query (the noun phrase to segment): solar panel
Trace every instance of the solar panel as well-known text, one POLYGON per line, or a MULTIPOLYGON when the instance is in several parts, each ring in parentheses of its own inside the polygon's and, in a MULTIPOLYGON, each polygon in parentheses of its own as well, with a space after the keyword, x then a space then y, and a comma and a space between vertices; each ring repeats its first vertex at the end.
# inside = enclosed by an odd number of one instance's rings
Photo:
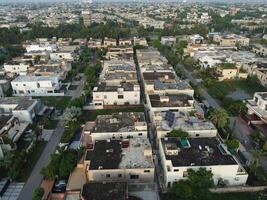
POLYGON ((165 117, 165 118, 168 122, 169 126, 172 126, 174 122, 175 116, 175 114, 173 112, 169 111, 167 111, 165 117))

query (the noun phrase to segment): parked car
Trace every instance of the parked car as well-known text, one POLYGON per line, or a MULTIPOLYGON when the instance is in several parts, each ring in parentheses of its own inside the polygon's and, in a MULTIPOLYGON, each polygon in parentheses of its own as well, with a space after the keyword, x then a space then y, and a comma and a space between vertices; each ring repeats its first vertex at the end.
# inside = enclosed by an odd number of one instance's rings
POLYGON ((60 180, 55 183, 55 187, 66 187, 67 183, 66 184, 66 180, 60 180))

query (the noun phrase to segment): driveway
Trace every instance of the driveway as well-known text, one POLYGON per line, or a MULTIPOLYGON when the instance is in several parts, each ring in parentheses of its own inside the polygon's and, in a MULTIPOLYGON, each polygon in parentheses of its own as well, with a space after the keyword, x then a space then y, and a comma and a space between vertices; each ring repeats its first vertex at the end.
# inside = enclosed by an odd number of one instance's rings
POLYGON ((54 153, 59 142, 64 132, 64 124, 63 120, 60 120, 52 136, 46 146, 40 157, 33 170, 25 185, 20 194, 18 200, 30 200, 32 199, 32 195, 35 189, 40 185, 43 178, 43 177, 40 173, 42 168, 48 165, 50 161, 50 155, 54 153))

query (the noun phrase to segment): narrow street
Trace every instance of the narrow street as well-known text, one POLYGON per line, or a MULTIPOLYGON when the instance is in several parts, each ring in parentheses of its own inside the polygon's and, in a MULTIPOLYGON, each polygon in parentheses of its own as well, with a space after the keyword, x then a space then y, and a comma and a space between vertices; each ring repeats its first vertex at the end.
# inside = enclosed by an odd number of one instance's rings
MULTIPOLYGON (((204 98, 208 101, 209 105, 213 108, 220 108, 220 106, 218 102, 212 97, 209 94, 206 90, 201 87, 200 86, 199 91, 204 98)), ((195 76, 194 78, 193 75, 183 66, 185 65, 179 64, 178 67, 184 71, 186 78, 190 80, 195 86, 198 86, 199 84, 196 80, 195 76)))
MULTIPOLYGON (((42 168, 48 165, 50 161, 50 156, 55 152, 56 148, 59 143, 64 132, 64 123, 63 119, 60 119, 58 123, 56 128, 53 133, 45 148, 35 166, 30 176, 25 184, 25 185, 21 192, 18 200, 31 200, 32 198, 33 191, 39 186, 43 178, 43 177, 40 173, 42 168)), ((84 74, 80 74, 82 78, 81 79, 76 89, 72 93, 72 99, 78 98, 82 93, 84 86, 85 82, 85 78, 84 74)))
POLYGON ((18 200, 30 200, 32 199, 32 195, 34 191, 40 184, 43 178, 43 177, 40 173, 42 168, 46 166, 50 161, 50 155, 54 153, 59 142, 64 132, 64 123, 61 119, 58 123, 56 128, 40 157, 35 166, 32 172, 20 194, 18 200))

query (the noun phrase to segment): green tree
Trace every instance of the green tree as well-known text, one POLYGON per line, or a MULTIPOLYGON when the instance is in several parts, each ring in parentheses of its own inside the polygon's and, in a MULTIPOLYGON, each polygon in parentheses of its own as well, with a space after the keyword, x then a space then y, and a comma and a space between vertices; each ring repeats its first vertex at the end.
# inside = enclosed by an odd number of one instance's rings
POLYGON ((42 200, 42 198, 44 194, 44 192, 45 192, 43 188, 39 187, 34 190, 32 200, 42 200))
POLYGON ((167 136, 170 137, 187 138, 189 134, 187 133, 189 132, 184 131, 181 129, 176 129, 178 130, 172 130, 171 132, 167 133, 167 136))
POLYGON ((188 180, 192 189, 194 195, 193 196, 194 199, 204 199, 209 196, 210 192, 208 190, 214 186, 213 177, 213 176, 212 172, 207 170, 204 168, 200 168, 200 169, 196 171, 192 169, 189 169, 188 172, 188 180))
POLYGON ((187 180, 181 180, 173 185, 173 186, 170 191, 171 194, 174 194, 175 198, 183 200, 205 200, 209 198, 210 197, 210 193, 209 189, 213 187, 214 185, 213 179, 213 175, 210 170, 209 172, 204 168, 200 168, 197 170, 190 169, 186 172, 188 172, 187 180))
POLYGON ((74 122, 78 120, 77 119, 81 114, 81 109, 80 107, 76 107, 72 106, 73 107, 68 107, 64 113, 63 116, 63 118, 65 122, 65 124, 67 124, 74 121, 74 122))
POLYGON ((193 192, 189 181, 187 180, 180 180, 179 182, 175 183, 174 184, 172 188, 171 189, 171 193, 173 193, 177 199, 185 200, 189 199, 188 200, 192 198, 193 194, 193 192))
POLYGON ((59 170, 59 176, 63 178, 64 178, 68 177, 71 172, 72 172, 75 167, 77 163, 77 152, 73 150, 68 150, 63 153, 62 156, 60 163, 59 170))
POLYGON ((59 169, 61 158, 61 153, 56 153, 51 155, 51 160, 50 162, 46 167, 42 168, 41 173, 46 179, 53 180, 57 177, 59 169))
POLYGON ((221 108, 217 108, 219 109, 213 109, 209 112, 208 117, 208 119, 212 121, 215 125, 218 128, 222 128, 226 127, 226 126, 229 122, 229 116, 227 112, 225 112, 227 111, 221 108))
POLYGON ((227 139, 226 144, 229 149, 238 149, 240 144, 238 140, 234 139, 230 140, 228 140, 227 139))

